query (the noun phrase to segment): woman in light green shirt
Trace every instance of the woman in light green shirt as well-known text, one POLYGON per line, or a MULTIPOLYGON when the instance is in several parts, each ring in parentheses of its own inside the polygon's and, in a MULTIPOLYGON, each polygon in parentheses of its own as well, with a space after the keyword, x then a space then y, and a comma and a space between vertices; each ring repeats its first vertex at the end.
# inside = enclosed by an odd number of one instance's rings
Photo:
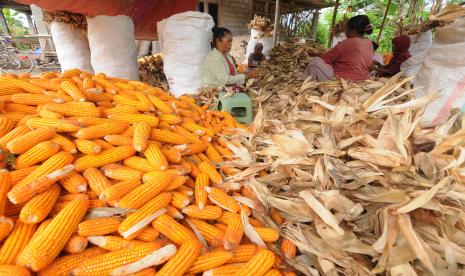
POLYGON ((203 85, 213 87, 236 85, 244 85, 246 78, 253 78, 257 76, 255 69, 246 74, 238 74, 237 71, 234 59, 229 53, 231 49, 233 39, 232 34, 227 28, 215 28, 213 31, 213 49, 207 57, 204 66, 203 81, 203 85))

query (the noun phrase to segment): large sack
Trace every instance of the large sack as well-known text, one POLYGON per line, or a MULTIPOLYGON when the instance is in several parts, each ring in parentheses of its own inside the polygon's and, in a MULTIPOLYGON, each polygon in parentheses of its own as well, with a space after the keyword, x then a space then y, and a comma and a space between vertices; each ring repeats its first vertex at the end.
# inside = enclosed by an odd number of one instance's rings
POLYGON ((156 41, 152 41, 152 45, 151 54, 154 55, 152 54, 157 54, 161 52, 160 42, 157 39, 156 41))
POLYGON ((345 33, 343 32, 341 33, 340 33, 336 35, 332 38, 331 44, 331 48, 335 46, 340 42, 346 39, 347 39, 347 37, 345 33))
POLYGON ((158 23, 159 39, 163 54, 164 70, 171 92, 177 96, 196 93, 202 86, 203 67, 206 57, 211 50, 212 29, 214 26, 213 18, 208 14, 199 12, 187 12, 174 15, 158 23))
POLYGON ((452 108, 463 108, 465 101, 465 19, 461 19, 449 25, 436 29, 436 35, 433 44, 426 57, 421 68, 416 76, 415 86, 420 88, 416 93, 418 97, 434 93, 438 94, 439 98, 434 101, 427 106, 423 117, 421 123, 423 127, 438 125, 446 120, 452 108))
POLYGON ((81 30, 72 29, 70 24, 58 22, 52 22, 50 28, 51 33, 60 65, 62 71, 75 68, 88 72, 93 73, 91 62, 91 56, 87 36, 81 30))
POLYGON ((91 63, 96 73, 102 72, 109 76, 123 78, 131 80, 139 80, 139 73, 137 61, 137 51, 134 34, 134 28, 132 20, 126 16, 108 16, 101 15, 87 18, 88 26, 88 38, 91 51, 91 63))
POLYGON ((412 76, 417 74, 421 67, 425 59, 428 54, 428 52, 432 46, 433 35, 431 30, 424 33, 416 35, 409 35, 411 41, 411 45, 409 50, 411 57, 401 65, 401 69, 406 77, 412 76))
POLYGON ((256 29, 251 29, 250 33, 251 33, 249 41, 247 45, 245 57, 243 63, 243 64, 247 65, 249 56, 254 52, 255 45, 258 43, 262 43, 263 45, 263 49, 262 53, 268 58, 270 52, 273 47, 273 38, 271 37, 265 38, 261 38, 259 37, 259 33, 256 29))

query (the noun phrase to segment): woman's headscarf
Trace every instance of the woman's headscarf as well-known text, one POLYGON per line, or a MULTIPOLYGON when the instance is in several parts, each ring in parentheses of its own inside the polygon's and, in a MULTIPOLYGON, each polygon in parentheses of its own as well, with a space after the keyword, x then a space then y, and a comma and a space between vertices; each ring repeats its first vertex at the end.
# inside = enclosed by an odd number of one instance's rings
POLYGON ((393 45, 393 56, 389 63, 386 67, 385 69, 389 70, 392 75, 396 74, 396 73, 400 72, 400 68, 403 62, 404 62, 411 57, 409 50, 411 43, 410 37, 407 35, 396 36, 392 41, 393 45))

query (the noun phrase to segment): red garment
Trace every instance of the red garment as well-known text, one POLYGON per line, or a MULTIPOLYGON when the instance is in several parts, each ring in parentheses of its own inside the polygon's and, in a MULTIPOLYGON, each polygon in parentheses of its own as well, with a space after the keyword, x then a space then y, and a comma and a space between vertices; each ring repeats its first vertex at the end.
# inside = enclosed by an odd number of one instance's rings
POLYGON ((236 73, 236 70, 234 64, 230 62, 230 61, 225 55, 224 57, 226 61, 227 61, 231 77, 232 75, 233 77, 236 73))
POLYGON ((373 57, 373 50, 372 43, 369 39, 359 38, 349 38, 340 42, 334 47, 320 57, 328 64, 333 65, 335 76, 342 78, 346 80, 359 81, 365 80, 370 78, 369 67, 372 63, 373 57))
POLYGON ((136 39, 147 40, 156 40, 157 22, 169 17, 174 14, 189 11, 193 11, 197 10, 198 0, 82 0, 78 1, 72 0, 17 0, 17 2, 24 4, 35 4, 44 9, 52 11, 56 11, 60 10, 92 16, 99 15, 106 15, 110 16, 121 15, 126 15, 132 18, 134 23, 136 39))
POLYGON ((392 39, 393 47, 393 57, 385 68, 388 72, 389 71, 388 75, 394 75, 400 72, 400 68, 403 62, 404 62, 411 57, 409 50, 411 43, 410 37, 407 35, 402 35, 392 39))

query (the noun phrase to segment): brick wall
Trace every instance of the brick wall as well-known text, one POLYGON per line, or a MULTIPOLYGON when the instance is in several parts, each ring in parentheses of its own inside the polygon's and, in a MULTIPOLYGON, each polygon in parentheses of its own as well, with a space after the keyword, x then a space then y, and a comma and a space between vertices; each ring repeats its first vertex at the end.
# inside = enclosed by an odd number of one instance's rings
POLYGON ((252 9, 252 0, 220 0, 220 25, 229 29, 233 32, 233 35, 239 35, 248 34, 247 23, 249 23, 252 17, 251 11, 252 9))

